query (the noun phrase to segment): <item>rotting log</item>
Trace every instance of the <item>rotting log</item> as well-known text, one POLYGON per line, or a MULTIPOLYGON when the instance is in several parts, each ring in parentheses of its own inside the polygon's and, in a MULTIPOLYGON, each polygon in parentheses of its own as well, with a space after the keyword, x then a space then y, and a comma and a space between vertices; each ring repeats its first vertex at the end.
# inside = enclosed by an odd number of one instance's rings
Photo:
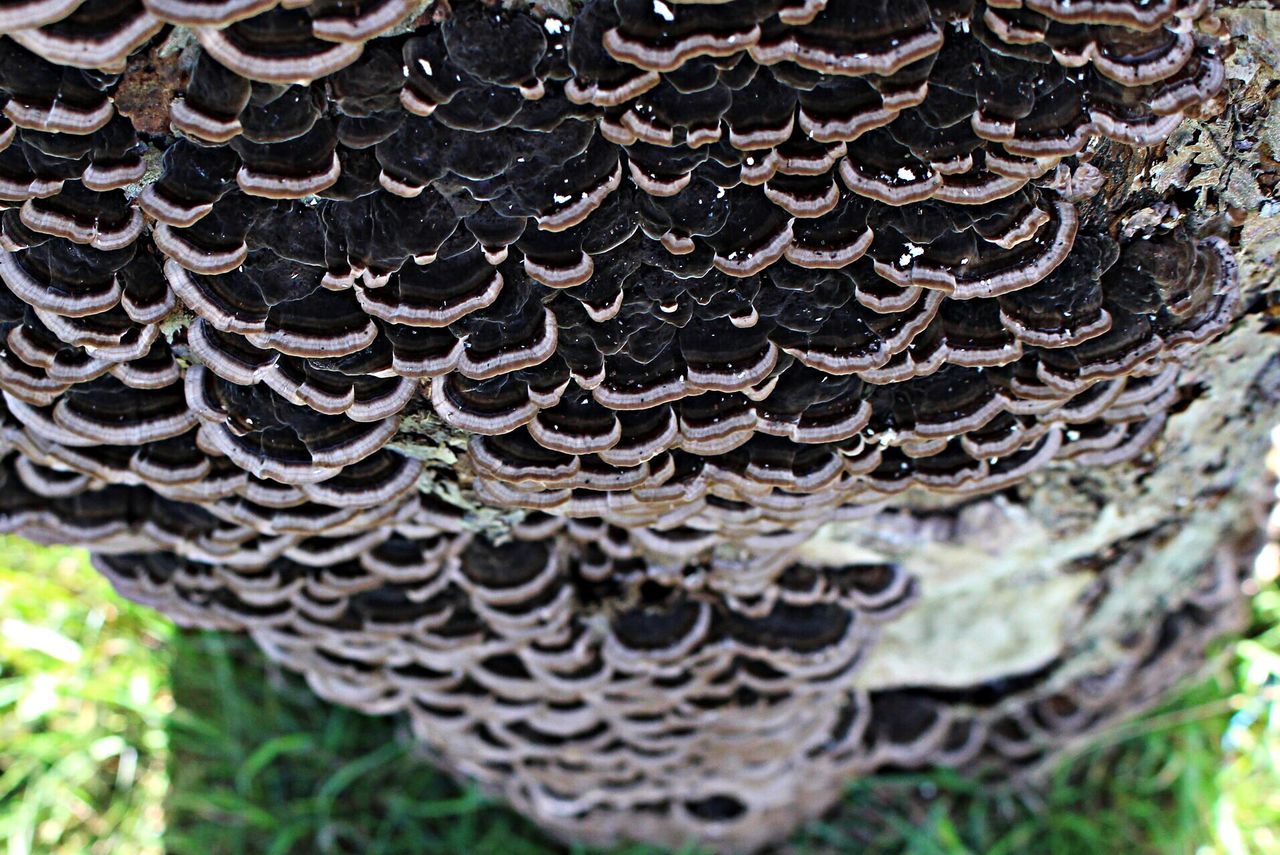
POLYGON ((120 591, 189 625, 244 631, 325 697, 369 712, 408 714, 418 737, 448 770, 475 778, 565 838, 755 848, 828 809, 846 777, 911 766, 1020 775, 1159 699, 1244 618, 1244 580, 1261 539, 1263 460, 1280 413, 1280 190, 1280 13, 1264 2, 1007 2, 837 2, 430 4, 393 0, 342 10, 251 2, 0 2, 0 280, 0 527, 47 541, 85 543, 120 591))

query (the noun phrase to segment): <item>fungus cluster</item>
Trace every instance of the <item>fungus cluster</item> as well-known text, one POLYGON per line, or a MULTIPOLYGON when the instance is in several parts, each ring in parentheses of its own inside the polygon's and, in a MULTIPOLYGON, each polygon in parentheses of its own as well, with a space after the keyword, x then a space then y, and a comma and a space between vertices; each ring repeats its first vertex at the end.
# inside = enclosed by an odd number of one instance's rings
MULTIPOLYGON (((809 565, 791 551, 824 522, 860 516, 907 495, 971 496, 1006 488, 1054 460, 1094 466, 1133 458, 1159 434, 1176 393, 1179 360, 1226 329, 1236 305, 1235 265, 1225 243, 1168 223, 1121 228, 1124 206, 1106 194, 1108 152, 1157 144, 1223 86, 1216 42, 1195 29, 1207 0, 786 0, 587 0, 567 15, 462 0, 430 10, 404 0, 346 3, 257 0, 0 0, 0 527, 89 546, 120 589, 191 624, 245 629, 328 696, 369 711, 405 711, 452 768, 494 784, 521 807, 567 833, 764 840, 839 777, 889 766, 1020 761, 1127 708, 1107 679, 1051 693, 1036 679, 978 702, 925 692, 869 693, 850 686, 880 627, 909 607, 918 582, 891 564, 809 565), (157 133, 115 97, 148 62, 177 67, 165 131, 157 133), (458 439, 456 466, 436 467, 404 428, 409 414, 458 439), (509 531, 478 529, 466 507, 511 511, 509 531)), ((1172 632, 1137 640, 1118 681, 1163 686, 1206 620, 1202 609, 1172 632)))

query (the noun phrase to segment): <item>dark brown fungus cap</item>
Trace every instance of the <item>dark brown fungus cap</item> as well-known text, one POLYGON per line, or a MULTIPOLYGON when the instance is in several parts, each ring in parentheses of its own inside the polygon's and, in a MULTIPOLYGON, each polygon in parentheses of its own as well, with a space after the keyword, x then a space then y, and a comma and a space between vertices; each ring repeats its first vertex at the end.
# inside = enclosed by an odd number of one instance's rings
POLYGON ((60 66, 44 59, 13 41, 0 42, 0 91, 6 96, 2 114, 17 127, 52 133, 80 135, 90 134, 106 125, 111 119, 114 111, 108 94, 104 91, 112 79, 103 75, 60 66))
POLYGON ((462 72, 488 84, 517 87, 535 78, 537 66, 542 60, 547 47, 547 32, 533 17, 513 13, 503 14, 479 5, 467 5, 461 7, 445 21, 440 30, 450 63, 462 72))
POLYGON ((170 108, 170 123, 174 130, 194 139, 208 143, 224 143, 239 134, 242 128, 238 117, 251 97, 252 89, 250 83, 215 60, 210 54, 201 52, 181 97, 173 101, 170 108))
POLYGON ((1136 2, 1132 0, 1106 0, 1078 2, 1074 0, 1021 0, 1027 9, 1065 23, 1101 24, 1126 27, 1138 30, 1151 30, 1158 27, 1172 25, 1179 28, 1204 13, 1206 5, 1202 0, 1159 0, 1155 2, 1136 2))
POLYGON ((724 16, 715 4, 695 5, 653 3, 642 0, 613 0, 620 24, 604 33, 603 46, 613 58, 652 71, 672 72, 692 59, 704 56, 719 57, 732 55, 752 46, 760 37, 759 18, 768 13, 768 3, 750 1, 735 3, 735 16, 724 16))
POLYGON ((834 75, 892 74, 911 63, 930 57, 942 46, 943 36, 938 23, 932 20, 927 6, 923 1, 902 4, 878 2, 869 4, 846 0, 829 0, 812 21, 796 27, 782 26, 769 28, 751 48, 751 56, 759 63, 769 65, 782 62, 793 62, 805 69, 834 75))
POLYGON ((358 4, 352 4, 322 0, 308 5, 308 11, 312 18, 312 32, 319 39, 342 43, 361 44, 392 29, 415 10, 416 4, 407 0, 372 0, 358 4))
POLYGON ((176 24, 193 25, 224 26, 238 20, 253 16, 277 6, 276 0, 145 0, 144 4, 151 13, 159 18, 176 24))
MULTIPOLYGON (((247 132, 233 142, 233 148, 240 156, 242 163, 236 175, 236 181, 242 191, 249 195, 272 199, 297 199, 318 194, 335 184, 342 171, 336 148, 336 138, 332 125, 327 122, 318 122, 308 130, 279 142, 260 143, 252 141, 247 132)), ((296 124, 292 131, 298 131, 296 124)), ((314 121, 309 111, 307 115, 314 121)))
POLYGON ((196 28, 195 33, 205 51, 227 68, 246 78, 271 83, 307 82, 335 72, 356 60, 364 48, 362 40, 352 43, 320 40, 313 32, 311 17, 303 10, 280 8, 238 20, 223 27, 204 26, 196 28))
POLYGON ((61 19, 74 12, 83 0, 37 0, 37 2, 23 2, 23 0, 10 0, 0 7, 0 30, 11 31, 23 28, 38 27, 61 19))
POLYGON ((144 213, 156 220, 171 226, 182 228, 188 227, 213 210, 214 204, 232 187, 240 161, 230 149, 201 147, 180 139, 164 153, 164 173, 158 181, 148 185, 138 197, 138 204, 144 213))
POLYGON ((7 31, 12 39, 43 58, 58 65, 115 72, 123 72, 128 55, 147 42, 164 26, 164 22, 150 14, 143 6, 130 0, 83 0, 71 14, 43 25, 27 22, 7 31))

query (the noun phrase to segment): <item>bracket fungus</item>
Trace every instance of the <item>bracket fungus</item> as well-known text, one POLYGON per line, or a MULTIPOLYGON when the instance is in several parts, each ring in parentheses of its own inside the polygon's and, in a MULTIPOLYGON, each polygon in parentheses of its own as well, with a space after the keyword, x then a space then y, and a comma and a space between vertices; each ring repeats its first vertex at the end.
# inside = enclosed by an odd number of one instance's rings
MULTIPOLYGON (((934 624, 964 623, 973 611, 947 611, 948 542, 1001 535, 974 515, 1010 520, 1056 477, 1091 477, 1147 455, 1186 406, 1187 372, 1247 309, 1232 235, 1189 218, 1140 216, 1165 196, 1124 186, 1145 156, 1222 96, 1229 50, 1205 0, 592 0, 554 5, 457 0, 424 9, 405 0, 0 0, 0 528, 88 547, 119 590, 192 626, 243 630, 326 697, 374 713, 403 713, 451 771, 476 778, 558 833, 580 839, 699 840, 729 849, 761 845, 828 806, 840 780, 880 769, 944 765, 1009 774, 1158 697, 1237 615, 1237 564, 1217 553, 1195 563, 1101 654, 1083 661, 1064 627, 1046 656, 1012 667, 993 657, 967 684, 910 668, 909 621, 928 604, 934 624), (114 93, 157 65, 165 130, 118 112, 114 93)), ((1176 527, 1151 524, 1136 534, 1101 534, 1060 568, 1025 556, 1027 579, 1069 579, 1073 620, 1087 624, 1139 558, 1172 544, 1176 527)))

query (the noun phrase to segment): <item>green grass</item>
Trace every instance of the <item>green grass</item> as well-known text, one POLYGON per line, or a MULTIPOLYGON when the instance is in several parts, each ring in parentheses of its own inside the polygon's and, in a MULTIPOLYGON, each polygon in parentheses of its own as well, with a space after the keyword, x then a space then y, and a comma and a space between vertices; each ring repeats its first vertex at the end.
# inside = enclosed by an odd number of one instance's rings
POLYGON ((178 639, 173 670, 176 709, 170 729, 173 756, 172 785, 165 805, 171 826, 165 841, 173 853, 362 853, 384 855, 391 853, 548 852, 531 827, 472 789, 463 789, 421 761, 396 719, 369 717, 318 701, 298 678, 269 666, 248 638, 199 632, 178 639))
MULTIPOLYGON (((176 631, 165 619, 116 597, 77 550, 35 547, 13 538, 0 538, 0 855, 47 853, 218 855, 306 853, 482 853, 532 855, 565 850, 476 789, 458 785, 423 762, 397 719, 368 717, 318 701, 297 677, 274 667, 242 636, 176 631)), ((1084 853, 1280 853, 1280 593, 1271 588, 1255 598, 1255 631, 1230 651, 1229 668, 1154 714, 1118 728, 1056 770, 1047 786, 1034 793, 984 785, 947 773, 882 776, 852 784, 838 812, 801 830, 785 849, 792 853, 909 853, 913 855, 1084 853)), ((618 851, 636 855, 653 850, 637 846, 618 851)))
POLYGON ((144 855, 163 852, 164 814, 162 802, 169 785, 169 716, 174 706, 168 683, 173 625, 152 611, 115 597, 108 583, 89 568, 83 552, 64 548, 36 548, 14 538, 0 538, 0 842, 6 855, 33 853, 138 853, 144 855))

